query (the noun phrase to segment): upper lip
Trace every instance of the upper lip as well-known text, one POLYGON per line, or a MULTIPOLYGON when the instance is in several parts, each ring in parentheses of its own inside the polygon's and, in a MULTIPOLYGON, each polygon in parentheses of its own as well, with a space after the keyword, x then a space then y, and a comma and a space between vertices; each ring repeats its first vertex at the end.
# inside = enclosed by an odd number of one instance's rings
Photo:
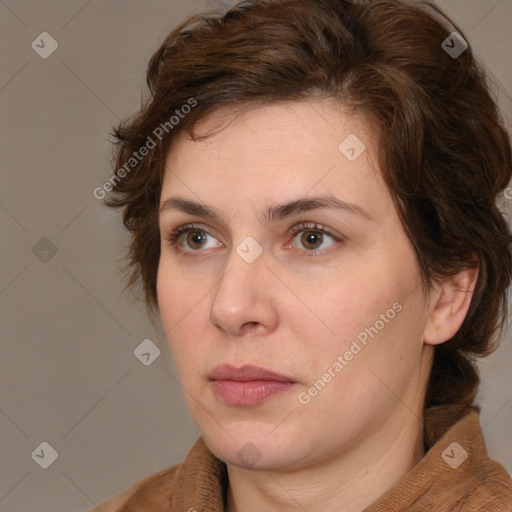
POLYGON ((239 368, 237 368, 229 364, 223 364, 218 366, 211 372, 209 376, 211 380, 230 380, 234 381, 247 382, 259 380, 264 380, 282 382, 295 382, 294 380, 288 377, 263 368, 251 365, 245 365, 239 368))

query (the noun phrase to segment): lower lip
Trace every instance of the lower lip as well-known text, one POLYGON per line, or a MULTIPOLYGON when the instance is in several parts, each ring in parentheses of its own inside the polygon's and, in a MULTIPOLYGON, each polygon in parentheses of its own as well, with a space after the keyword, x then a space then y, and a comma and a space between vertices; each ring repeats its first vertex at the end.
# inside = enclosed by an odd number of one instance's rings
POLYGON ((255 405, 263 402, 280 393, 287 391, 295 383, 289 382, 284 382, 263 380, 246 382, 227 380, 218 380, 212 382, 214 394, 223 402, 229 405, 255 405))

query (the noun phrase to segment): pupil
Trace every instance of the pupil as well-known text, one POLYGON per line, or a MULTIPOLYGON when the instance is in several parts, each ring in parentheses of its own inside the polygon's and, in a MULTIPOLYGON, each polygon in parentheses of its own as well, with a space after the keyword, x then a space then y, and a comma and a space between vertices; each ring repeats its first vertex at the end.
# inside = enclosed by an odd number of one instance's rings
POLYGON ((320 234, 312 232, 306 232, 303 236, 303 242, 304 240, 306 246, 315 246, 312 248, 315 248, 319 246, 317 245, 321 245, 323 236, 320 234))
POLYGON ((189 238, 190 246, 195 247, 201 246, 204 242, 204 236, 202 233, 198 232, 193 232, 189 233, 189 238))

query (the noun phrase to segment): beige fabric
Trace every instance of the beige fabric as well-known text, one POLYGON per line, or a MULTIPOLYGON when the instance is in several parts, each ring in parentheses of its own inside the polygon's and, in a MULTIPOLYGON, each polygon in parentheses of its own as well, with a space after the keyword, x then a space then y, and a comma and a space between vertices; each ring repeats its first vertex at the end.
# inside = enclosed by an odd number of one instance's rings
MULTIPOLYGON (((510 476, 500 464, 492 460, 488 456, 477 412, 472 411, 451 428, 427 453, 423 460, 407 474, 393 488, 362 512, 453 512, 512 512, 512 481, 510 476), (468 457, 461 463, 466 453, 468 457)), ((151 475, 137 482, 120 494, 105 501, 98 508, 103 512, 224 512, 224 496, 227 483, 226 466, 210 452, 200 437, 190 451, 183 463, 151 475)), ((97 507, 89 512, 99 512, 97 507)))

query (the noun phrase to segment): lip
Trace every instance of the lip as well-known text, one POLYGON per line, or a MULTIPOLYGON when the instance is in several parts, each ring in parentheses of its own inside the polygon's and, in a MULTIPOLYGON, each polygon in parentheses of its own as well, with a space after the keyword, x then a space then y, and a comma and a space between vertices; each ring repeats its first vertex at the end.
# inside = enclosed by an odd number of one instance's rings
POLYGON ((222 402, 229 405, 246 406, 259 404, 287 390, 297 382, 291 378, 257 366, 249 365, 238 368, 228 364, 223 364, 215 368, 209 376, 212 383, 212 389, 216 397, 222 402))
POLYGON ((229 364, 223 364, 216 367, 209 376, 211 380, 228 380, 242 382, 257 381, 264 380, 269 381, 294 383, 295 381, 289 377, 275 373, 267 369, 251 365, 245 365, 239 368, 237 368, 229 364))

